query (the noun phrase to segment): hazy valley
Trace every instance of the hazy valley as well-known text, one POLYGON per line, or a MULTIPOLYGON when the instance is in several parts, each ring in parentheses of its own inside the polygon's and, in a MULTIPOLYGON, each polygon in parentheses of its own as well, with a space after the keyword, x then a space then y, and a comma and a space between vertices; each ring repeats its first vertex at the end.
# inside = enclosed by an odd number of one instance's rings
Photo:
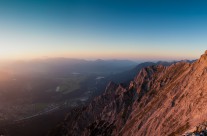
POLYGON ((2 68, 0 83, 0 103, 1 101, 0 110, 1 111, 0 118, 0 131, 2 134, 21 135, 46 135, 49 130, 56 126, 60 121, 64 119, 65 114, 74 108, 87 103, 95 96, 102 93, 110 76, 121 73, 121 71, 132 69, 137 64, 129 61, 103 61, 105 60, 90 61, 70 59, 52 59, 50 60, 39 60, 36 62, 20 62, 8 64, 6 70, 2 68), (41 131, 36 131, 40 128, 41 131))

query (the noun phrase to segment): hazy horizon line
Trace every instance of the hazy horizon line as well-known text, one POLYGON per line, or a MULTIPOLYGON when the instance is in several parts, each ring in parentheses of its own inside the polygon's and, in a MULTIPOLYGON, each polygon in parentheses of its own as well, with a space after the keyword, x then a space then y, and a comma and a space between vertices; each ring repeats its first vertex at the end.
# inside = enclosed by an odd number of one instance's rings
POLYGON ((17 62, 24 62, 39 61, 60 59, 66 59, 75 60, 92 61, 100 61, 98 60, 107 61, 129 61, 142 63, 143 62, 153 62, 166 61, 171 62, 175 61, 190 60, 196 60, 199 58, 193 58, 195 57, 191 58, 188 57, 184 58, 148 58, 150 57, 146 58, 139 58, 135 59, 125 58, 87 58, 65 57, 37 57, 33 58, 29 58, 23 59, 16 58, 18 59, 0 59, 1 64, 3 62, 10 62, 8 63, 17 62))

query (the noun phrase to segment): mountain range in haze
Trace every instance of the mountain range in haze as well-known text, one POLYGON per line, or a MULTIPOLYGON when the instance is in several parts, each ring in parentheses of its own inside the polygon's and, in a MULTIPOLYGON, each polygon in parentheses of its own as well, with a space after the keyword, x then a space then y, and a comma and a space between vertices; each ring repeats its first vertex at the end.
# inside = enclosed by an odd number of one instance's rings
MULTIPOLYGON (((6 108, 3 104, 1 108, 2 112, 0 126, 0 134, 16 135, 19 136, 25 135, 36 136, 36 135, 43 136, 47 134, 52 136, 67 135, 115 135, 132 135, 127 126, 134 117, 137 111, 141 109, 145 111, 145 107, 159 94, 160 89, 164 88, 164 84, 171 85, 175 77, 182 68, 181 64, 185 64, 192 65, 199 60, 188 61, 188 60, 168 62, 163 61, 155 62, 146 62, 138 64, 132 61, 124 60, 102 60, 90 61, 75 59, 69 59, 59 58, 57 59, 51 59, 28 61, 21 61, 5 65, 0 72, 0 91, 1 103, 9 103, 6 108), (44 113, 55 108, 54 112, 44 113), (64 122, 63 120, 65 113, 68 113, 64 122), (127 130, 127 132, 122 133, 122 129, 127 130), (10 110, 10 114, 6 114, 7 110, 10 110), (12 120, 21 120, 13 123, 12 120), (33 108, 31 107, 38 107, 38 110, 33 108), (57 123, 61 121, 63 123, 57 123)), ((135 135, 150 135, 144 133, 136 132, 135 135)))
POLYGON ((175 136, 179 135, 192 136, 205 136, 207 133, 207 112, 206 108, 207 100, 207 50, 198 60, 190 62, 186 61, 181 61, 167 66, 158 64, 159 65, 148 66, 140 70, 128 86, 121 84, 117 84, 111 81, 106 88, 104 93, 93 100, 86 106, 74 109, 66 116, 65 120, 49 133, 50 136, 62 136, 66 135, 79 136, 93 136, 97 135, 110 136, 167 136, 175 136))
POLYGON ((87 74, 98 74, 102 73, 104 75, 108 75, 114 73, 118 73, 129 69, 134 67, 138 64, 137 63, 129 60, 103 60, 99 59, 94 61, 90 61, 81 59, 58 58, 53 58, 49 59, 45 59, 26 61, 16 61, 9 63, 7 63, 1 66, 0 69, 6 70, 15 74, 19 74, 24 75, 22 74, 29 75, 27 74, 34 75, 40 74, 42 75, 49 76, 53 75, 57 76, 66 76, 74 73, 87 74))

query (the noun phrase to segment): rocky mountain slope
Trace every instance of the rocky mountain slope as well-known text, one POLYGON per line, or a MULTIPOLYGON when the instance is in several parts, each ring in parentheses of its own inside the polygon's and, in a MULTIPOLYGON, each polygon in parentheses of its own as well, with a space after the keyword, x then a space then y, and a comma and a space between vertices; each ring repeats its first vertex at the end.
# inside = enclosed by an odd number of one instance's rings
POLYGON ((143 68, 130 84, 130 86, 124 86, 121 84, 118 85, 112 82, 108 85, 104 94, 94 99, 88 106, 75 110, 68 114, 64 122, 56 127, 49 135, 57 136, 55 135, 90 136, 100 135, 107 136, 111 135, 118 136, 173 136, 185 134, 186 135, 198 134, 200 135, 204 134, 205 128, 200 129, 200 133, 198 130, 199 126, 207 121, 207 107, 206 109, 207 101, 207 50, 198 60, 192 63, 184 62, 179 62, 170 66, 156 65, 143 68))

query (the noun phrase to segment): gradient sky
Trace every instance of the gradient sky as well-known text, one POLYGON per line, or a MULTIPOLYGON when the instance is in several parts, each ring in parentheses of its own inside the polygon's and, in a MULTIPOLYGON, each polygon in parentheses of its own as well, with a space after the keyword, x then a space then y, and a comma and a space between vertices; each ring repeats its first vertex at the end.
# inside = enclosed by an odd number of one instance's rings
POLYGON ((77 0, 27 0, 0 0, 0 59, 23 59, 55 57, 84 58, 82 59, 121 59, 144 60, 162 60, 193 59, 199 57, 207 48, 207 2, 199 0, 153 0, 149 1, 145 0, 136 1, 106 0, 96 0, 92 1, 86 0, 81 1, 77 0))

